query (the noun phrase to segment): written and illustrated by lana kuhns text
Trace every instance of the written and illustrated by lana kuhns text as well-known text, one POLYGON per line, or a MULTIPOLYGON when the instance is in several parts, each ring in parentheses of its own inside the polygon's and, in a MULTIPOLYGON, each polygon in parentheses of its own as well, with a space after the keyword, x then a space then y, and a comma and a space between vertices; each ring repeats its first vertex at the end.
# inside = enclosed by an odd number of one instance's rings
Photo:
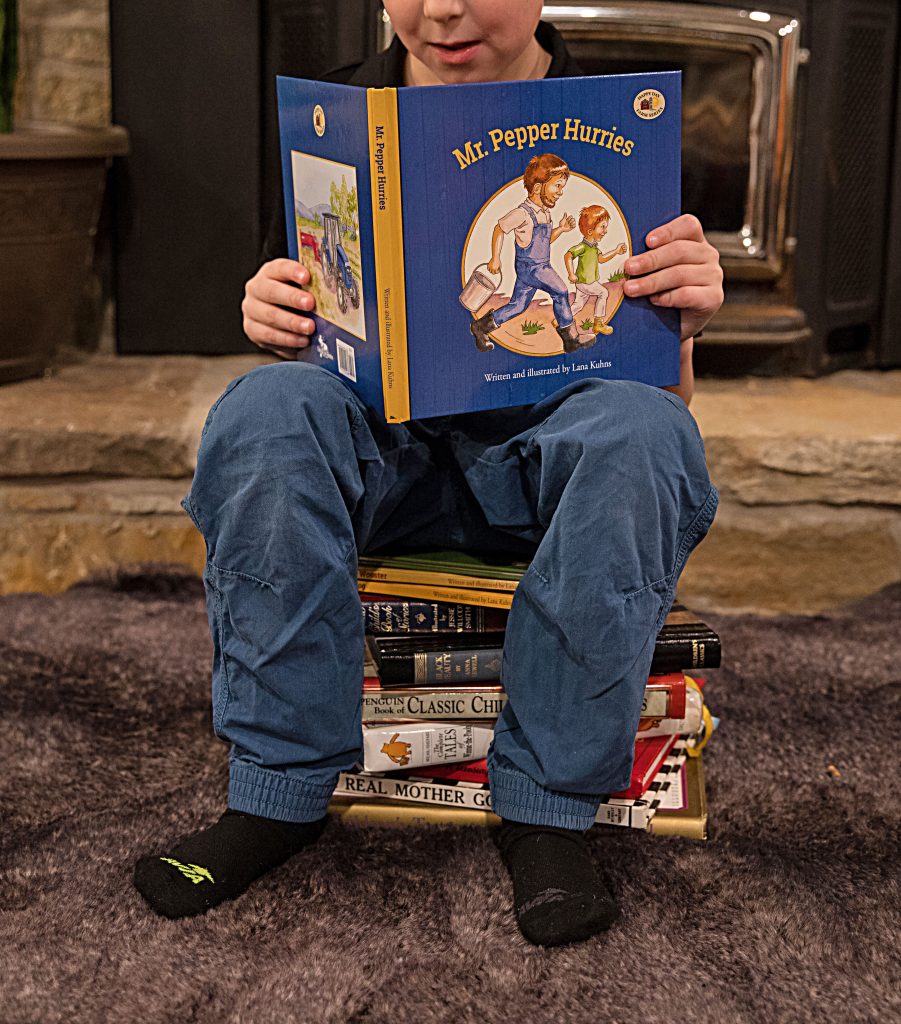
POLYGON ((599 360, 591 360, 584 363, 575 363, 571 364, 559 363, 549 367, 527 367, 519 371, 508 373, 489 372, 485 374, 485 383, 494 383, 539 376, 559 375, 566 376, 572 372, 610 368, 613 364, 609 361, 599 360))

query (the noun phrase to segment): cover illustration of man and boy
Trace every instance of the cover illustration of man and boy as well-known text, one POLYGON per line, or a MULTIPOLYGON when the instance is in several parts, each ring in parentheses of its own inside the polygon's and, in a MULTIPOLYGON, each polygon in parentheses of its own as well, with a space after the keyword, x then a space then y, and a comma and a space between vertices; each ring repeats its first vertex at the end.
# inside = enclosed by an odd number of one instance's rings
POLYGON ((492 231, 490 259, 483 265, 487 274, 475 269, 460 299, 475 314, 488 303, 492 307, 474 319, 470 329, 480 352, 494 349, 493 334, 506 324, 505 343, 520 350, 514 327, 524 337, 545 329, 547 301, 534 301, 539 290, 549 296, 554 318, 549 322, 560 338, 565 354, 593 346, 600 336, 614 333, 608 321, 615 309, 608 310, 609 286, 601 281, 600 265, 629 252, 625 241, 604 252, 600 245, 610 226, 609 210, 596 202, 581 208, 577 225, 583 239, 566 250, 564 258, 566 277, 575 288, 575 297, 552 264, 551 245, 560 236, 576 229, 577 222, 570 213, 564 213, 554 226, 552 212, 561 199, 572 172, 566 162, 552 153, 542 153, 531 158, 521 179, 528 198, 499 218, 492 231), (506 236, 513 233, 515 282, 510 298, 497 304, 493 278, 501 277, 501 257, 506 236), (489 287, 492 295, 484 300, 489 287))

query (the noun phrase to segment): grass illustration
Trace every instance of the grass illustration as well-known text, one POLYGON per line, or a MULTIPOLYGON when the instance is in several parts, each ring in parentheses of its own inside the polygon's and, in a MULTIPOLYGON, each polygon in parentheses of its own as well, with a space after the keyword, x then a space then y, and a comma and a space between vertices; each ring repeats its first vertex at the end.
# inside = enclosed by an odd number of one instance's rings
POLYGON ((523 321, 521 328, 522 335, 534 335, 539 331, 544 330, 544 324, 536 321, 523 321))
POLYGON ((628 277, 623 270, 618 270, 612 274, 608 277, 608 281, 613 282, 624 280, 628 277))

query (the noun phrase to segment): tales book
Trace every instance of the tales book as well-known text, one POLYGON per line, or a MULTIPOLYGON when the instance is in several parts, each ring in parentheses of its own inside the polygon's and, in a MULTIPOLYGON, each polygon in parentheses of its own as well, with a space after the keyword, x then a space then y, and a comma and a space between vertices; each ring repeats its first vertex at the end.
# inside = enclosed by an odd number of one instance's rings
POLYGON ((317 332, 302 357, 339 375, 362 399, 392 422, 532 403, 585 376, 635 380, 654 385, 677 384, 679 377, 679 312, 623 296, 624 261, 645 249, 646 234, 680 213, 680 73, 654 73, 431 87, 370 89, 281 77, 278 81, 282 163, 290 256, 310 269, 317 332))

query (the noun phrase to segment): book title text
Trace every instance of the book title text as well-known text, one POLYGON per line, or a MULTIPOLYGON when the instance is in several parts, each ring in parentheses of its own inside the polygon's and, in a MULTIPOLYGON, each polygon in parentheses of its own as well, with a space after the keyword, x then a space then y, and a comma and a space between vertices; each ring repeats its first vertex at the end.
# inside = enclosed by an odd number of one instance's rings
POLYGON ((452 154, 456 159, 461 171, 481 159, 504 148, 514 148, 518 150, 536 148, 539 143, 558 140, 578 142, 605 148, 627 158, 634 151, 634 141, 619 134, 615 125, 610 128, 603 128, 587 124, 578 118, 566 118, 563 123, 556 122, 522 125, 507 129, 493 128, 488 131, 488 140, 467 140, 462 147, 452 150, 452 154))

